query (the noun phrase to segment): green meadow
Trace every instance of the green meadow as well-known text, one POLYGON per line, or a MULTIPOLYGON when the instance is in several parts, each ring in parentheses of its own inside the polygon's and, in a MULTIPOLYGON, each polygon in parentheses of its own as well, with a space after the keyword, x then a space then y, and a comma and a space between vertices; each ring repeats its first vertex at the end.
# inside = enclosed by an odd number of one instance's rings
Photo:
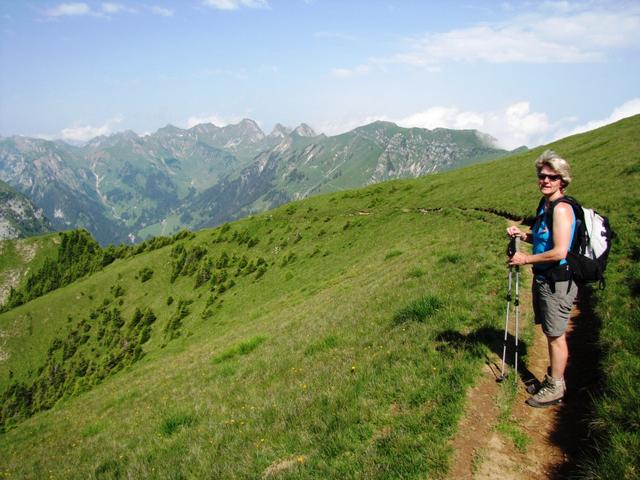
MULTIPOLYGON (((483 362, 502 346, 506 279, 505 253, 507 219, 531 216, 539 198, 533 163, 540 149, 447 173, 314 197, 213 229, 176 236, 164 247, 122 255, 104 268, 1 314, 0 409, 0 478, 443 478, 453 459, 451 443, 465 405, 467 391, 481 375, 483 362)), ((564 139, 550 146, 571 161, 575 180, 568 193, 608 216, 617 234, 607 273, 608 283, 604 292, 594 291, 602 357, 593 362, 605 378, 591 419, 595 450, 586 452, 580 473, 591 478, 633 478, 640 468, 640 320, 638 307, 640 240, 640 116, 595 131, 564 139)), ((527 449, 521 431, 513 435, 518 448, 527 449)))

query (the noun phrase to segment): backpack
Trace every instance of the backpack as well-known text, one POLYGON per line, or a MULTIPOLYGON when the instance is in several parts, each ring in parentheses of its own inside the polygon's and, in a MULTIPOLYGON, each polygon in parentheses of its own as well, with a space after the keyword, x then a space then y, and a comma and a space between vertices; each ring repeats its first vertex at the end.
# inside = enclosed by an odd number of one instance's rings
MULTIPOLYGON (((606 267, 612 239, 614 235, 609 223, 608 218, 600 215, 595 210, 583 207, 574 197, 564 196, 552 202, 547 210, 547 225, 552 236, 553 216, 553 210, 557 204, 562 202, 567 203, 572 207, 576 220, 575 233, 566 259, 571 271, 571 277, 580 284, 599 282, 600 288, 604 288, 605 284, 604 274, 606 267)), ((543 207, 545 200, 542 197, 537 212, 543 207)))

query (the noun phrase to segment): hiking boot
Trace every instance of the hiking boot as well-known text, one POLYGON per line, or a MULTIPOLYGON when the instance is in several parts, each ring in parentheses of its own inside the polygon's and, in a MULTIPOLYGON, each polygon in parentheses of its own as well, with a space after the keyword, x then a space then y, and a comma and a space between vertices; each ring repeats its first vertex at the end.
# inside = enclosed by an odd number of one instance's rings
MULTIPOLYGON (((537 394, 542 387, 545 383, 551 381, 550 369, 548 369, 547 373, 544 378, 542 382, 535 380, 535 382, 527 386, 526 389, 527 393, 533 395, 537 394)), ((562 385, 563 391, 565 394, 567 389, 565 381, 563 376, 562 381, 562 385)))
POLYGON ((546 374, 545 378, 538 391, 525 402, 532 407, 543 408, 560 403, 564 395, 566 388, 563 378, 559 379, 555 379, 546 374))

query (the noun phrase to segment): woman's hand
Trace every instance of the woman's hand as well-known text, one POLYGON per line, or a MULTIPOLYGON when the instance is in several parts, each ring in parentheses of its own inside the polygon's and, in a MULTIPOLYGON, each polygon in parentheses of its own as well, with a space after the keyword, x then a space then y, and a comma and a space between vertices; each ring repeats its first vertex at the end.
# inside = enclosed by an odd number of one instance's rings
POLYGON ((507 228, 507 235, 511 238, 519 238, 524 242, 529 242, 530 244, 530 240, 528 240, 528 234, 520 230, 517 226, 511 226, 507 228))
POLYGON ((509 260, 509 265, 517 266, 522 265, 526 265, 527 263, 527 257, 529 256, 521 252, 516 252, 509 260))
POLYGON ((521 230, 517 227, 515 226, 511 226, 507 228, 507 235, 512 238, 517 237, 518 237, 522 238, 523 234, 521 230))

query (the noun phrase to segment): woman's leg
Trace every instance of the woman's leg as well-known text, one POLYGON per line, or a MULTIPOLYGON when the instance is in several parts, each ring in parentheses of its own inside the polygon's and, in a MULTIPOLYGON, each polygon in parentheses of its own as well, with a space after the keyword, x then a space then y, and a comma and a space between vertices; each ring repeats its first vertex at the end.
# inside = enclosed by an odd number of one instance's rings
POLYGON ((556 379, 560 379, 564 377, 564 373, 568 359, 568 348, 566 338, 566 334, 562 334, 561 336, 547 336, 549 354, 551 369, 551 376, 556 379))

